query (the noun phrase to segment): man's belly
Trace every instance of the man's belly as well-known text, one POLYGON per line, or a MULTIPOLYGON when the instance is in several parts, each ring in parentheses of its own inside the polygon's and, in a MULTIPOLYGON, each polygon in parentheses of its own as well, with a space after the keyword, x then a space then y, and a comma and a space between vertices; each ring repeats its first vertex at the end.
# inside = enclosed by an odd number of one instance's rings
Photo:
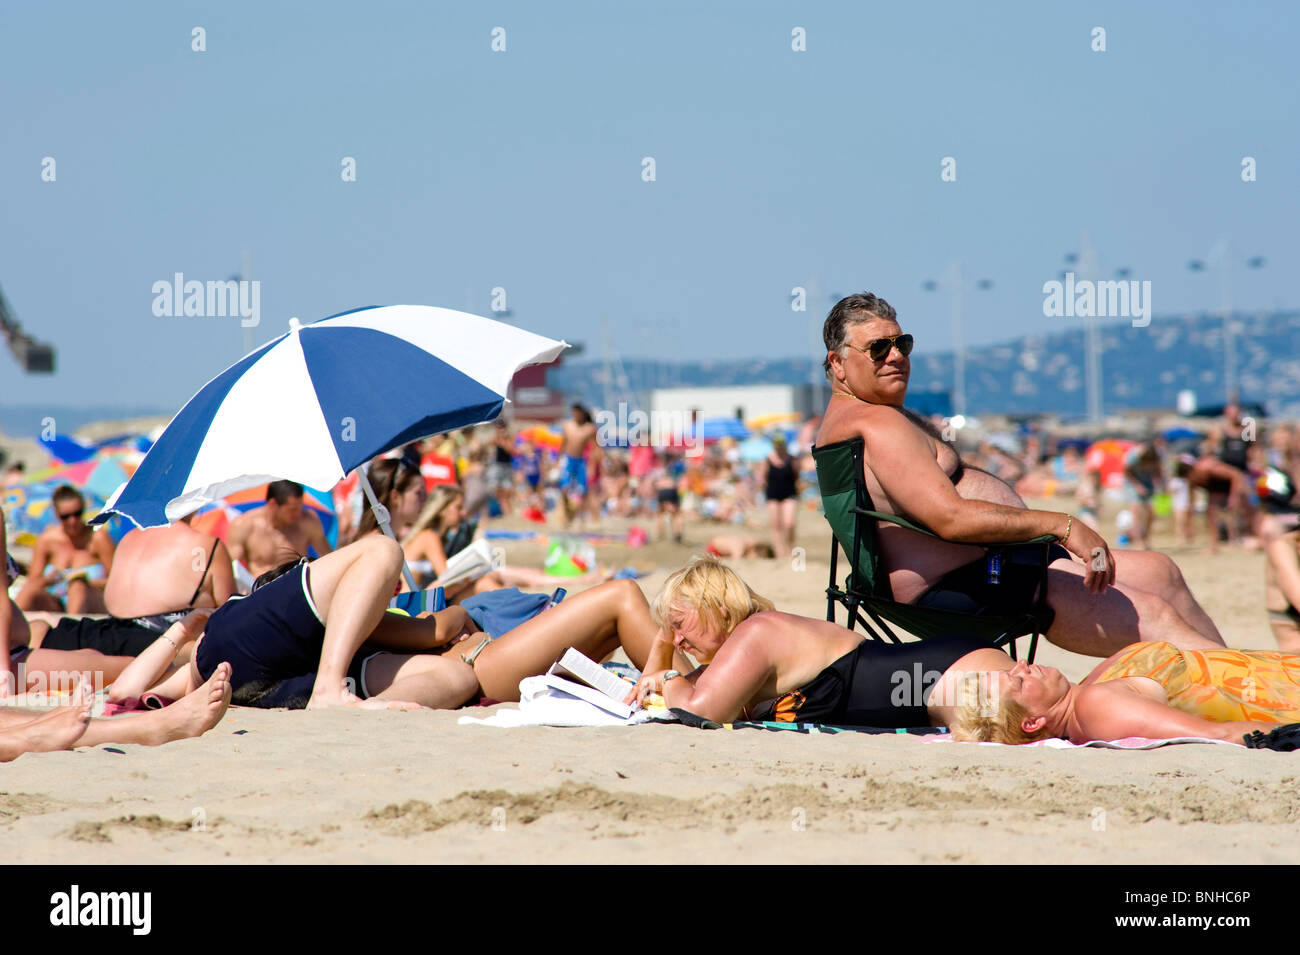
MULTIPOLYGON (((912 603, 934 585, 947 573, 980 557, 984 551, 980 547, 937 540, 896 526, 882 525, 880 540, 882 555, 889 573, 891 588, 897 601, 912 603)), ((1025 504, 1016 492, 995 476, 967 466, 963 471, 955 487, 961 497, 972 500, 983 500, 1011 507, 1024 508, 1025 504)))

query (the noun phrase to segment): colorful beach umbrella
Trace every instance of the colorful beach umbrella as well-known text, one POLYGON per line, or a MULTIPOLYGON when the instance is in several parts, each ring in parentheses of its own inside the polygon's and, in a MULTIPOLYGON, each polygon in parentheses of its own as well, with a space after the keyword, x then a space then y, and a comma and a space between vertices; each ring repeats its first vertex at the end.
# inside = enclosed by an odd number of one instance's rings
POLYGON ((772 441, 765 435, 755 435, 739 443, 738 448, 742 460, 748 462, 757 462, 762 460, 772 453, 773 447, 772 441))
POLYGON ((750 436, 750 431, 742 422, 733 417, 719 417, 702 420, 698 425, 698 436, 707 442, 714 442, 726 437, 731 437, 742 441, 750 436))
POLYGON ((310 487, 331 488, 351 470, 377 455, 418 438, 492 420, 500 413, 511 378, 521 366, 553 361, 568 344, 488 319, 443 308, 402 305, 359 308, 305 326, 291 320, 289 332, 251 353, 207 383, 171 421, 109 508, 141 526, 159 526, 239 491, 276 479, 290 479, 310 487))
POLYGON ((536 447, 557 451, 562 447, 562 433, 554 431, 542 425, 533 425, 520 430, 516 436, 515 441, 516 446, 526 442, 532 443, 536 447))
POLYGON ((1085 458, 1087 469, 1099 471, 1103 487, 1110 488, 1122 488, 1124 481, 1124 461, 1127 453, 1137 442, 1121 439, 1105 439, 1094 443, 1088 448, 1085 458))

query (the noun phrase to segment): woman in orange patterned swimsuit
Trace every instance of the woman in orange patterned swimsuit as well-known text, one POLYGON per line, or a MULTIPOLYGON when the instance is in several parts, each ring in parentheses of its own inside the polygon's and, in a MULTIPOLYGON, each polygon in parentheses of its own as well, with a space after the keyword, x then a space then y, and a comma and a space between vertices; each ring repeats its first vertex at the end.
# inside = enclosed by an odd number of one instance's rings
POLYGON ((1277 651, 1182 650, 1165 641, 1132 644, 1099 664, 1081 684, 1075 685, 1054 668, 1018 663, 1009 671, 968 675, 952 731, 958 738, 1020 743, 1048 737, 1062 737, 1076 743, 1132 737, 1160 738, 1197 737, 1239 742, 1253 732, 1268 733, 1283 724, 1300 723, 1300 655, 1277 651))

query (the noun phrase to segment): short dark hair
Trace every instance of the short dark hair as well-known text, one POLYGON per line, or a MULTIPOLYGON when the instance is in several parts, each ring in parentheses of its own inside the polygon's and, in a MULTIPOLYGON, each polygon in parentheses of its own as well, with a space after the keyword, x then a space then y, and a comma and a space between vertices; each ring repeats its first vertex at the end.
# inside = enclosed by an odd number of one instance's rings
POLYGON ((60 501, 74 501, 79 503, 84 510, 85 504, 85 500, 81 492, 71 485, 65 483, 58 486, 51 495, 51 502, 56 508, 60 501))
POLYGON ((293 498, 302 498, 304 491, 303 486, 299 483, 287 480, 279 480, 268 483, 266 497, 267 501, 275 500, 277 504, 283 505, 293 498))
MULTIPOLYGON (((844 297, 833 306, 823 326, 823 340, 828 353, 840 351, 846 344, 848 326, 858 324, 873 318, 897 322, 897 313, 889 303, 870 292, 865 292, 844 297)), ((830 364, 828 356, 823 363, 824 370, 829 376, 830 364)))
POLYGON ((580 403, 575 403, 571 406, 571 410, 579 412, 582 417, 582 424, 591 423, 593 419, 587 408, 580 403))

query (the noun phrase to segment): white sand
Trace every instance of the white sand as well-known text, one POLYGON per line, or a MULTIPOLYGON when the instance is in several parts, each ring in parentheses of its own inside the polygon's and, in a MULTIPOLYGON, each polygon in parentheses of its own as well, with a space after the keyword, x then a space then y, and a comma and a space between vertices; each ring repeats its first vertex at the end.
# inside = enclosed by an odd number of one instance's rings
MULTIPOLYGON (((1267 863, 1300 861, 1298 840, 1300 756, 1217 746, 1177 746, 1146 752, 977 747, 894 736, 813 736, 755 731, 700 731, 677 726, 587 729, 504 729, 457 725, 458 713, 287 712, 237 709, 204 738, 153 748, 126 746, 27 756, 0 766, 0 831, 10 863, 504 861, 781 862, 1026 862, 1267 863)), ((1263 608, 1263 558, 1257 553, 1227 552, 1216 558, 1172 550, 1195 592, 1234 647, 1273 647, 1263 608)), ((740 572, 782 609, 823 616, 828 534, 819 516, 801 514, 800 539, 810 552, 805 571, 783 562, 742 561, 740 572)), ((602 549, 602 559, 678 563, 691 549, 655 544, 645 550, 602 549)), ((1078 679, 1091 662, 1045 644, 1038 657, 1078 679)), ((536 545, 512 547, 511 560, 536 560, 536 545)), ((687 534, 699 549, 714 530, 701 524, 687 534)), ((651 595, 664 577, 662 571, 642 581, 651 595)))

